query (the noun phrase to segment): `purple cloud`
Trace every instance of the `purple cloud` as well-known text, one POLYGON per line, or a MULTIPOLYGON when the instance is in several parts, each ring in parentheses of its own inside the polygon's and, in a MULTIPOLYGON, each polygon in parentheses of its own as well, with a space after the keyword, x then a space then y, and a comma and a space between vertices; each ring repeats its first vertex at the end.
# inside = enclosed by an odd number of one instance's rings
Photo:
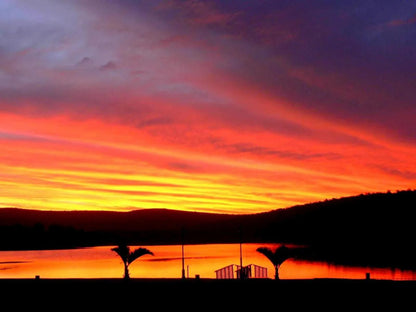
MULTIPOLYGON (((415 139, 416 126, 410 119, 408 112, 413 110, 413 77, 416 66, 416 52, 414 19, 416 7, 413 3, 384 1, 375 4, 359 1, 234 1, 230 2, 218 1, 113 1, 100 6, 98 1, 81 2, 63 1, 56 3, 38 0, 30 3, 5 1, 2 5, 0 19, 3 34, 0 40, 0 87, 2 103, 0 109, 22 111, 14 104, 24 102, 31 107, 25 111, 49 114, 64 112, 78 114, 82 106, 83 114, 108 117, 125 122, 127 112, 144 116, 136 124, 144 123, 152 117, 144 112, 161 110, 149 102, 173 103, 180 109, 190 108, 217 118, 239 112, 231 122, 235 124, 251 115, 256 116, 248 122, 253 125, 267 124, 268 118, 256 112, 256 108, 243 106, 218 93, 218 87, 205 85, 204 77, 218 77, 218 80, 231 81, 236 85, 247 86, 258 92, 291 104, 293 109, 364 127, 369 125, 408 140, 415 139)), ((289 128, 299 126, 283 118, 279 120, 289 128)), ((163 113, 156 118, 165 118, 163 113)))

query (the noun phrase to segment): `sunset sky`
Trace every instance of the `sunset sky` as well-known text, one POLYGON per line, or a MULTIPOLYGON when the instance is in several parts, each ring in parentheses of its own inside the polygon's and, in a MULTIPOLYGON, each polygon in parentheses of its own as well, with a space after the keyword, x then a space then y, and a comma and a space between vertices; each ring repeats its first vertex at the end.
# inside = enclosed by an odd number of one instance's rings
POLYGON ((143 208, 167 208, 209 212, 254 213, 337 197, 416 188, 416 1, 396 0, 363 1, 259 0, 232 1, 78 0, 1 0, 0 6, 0 207, 67 210, 127 210, 143 208))

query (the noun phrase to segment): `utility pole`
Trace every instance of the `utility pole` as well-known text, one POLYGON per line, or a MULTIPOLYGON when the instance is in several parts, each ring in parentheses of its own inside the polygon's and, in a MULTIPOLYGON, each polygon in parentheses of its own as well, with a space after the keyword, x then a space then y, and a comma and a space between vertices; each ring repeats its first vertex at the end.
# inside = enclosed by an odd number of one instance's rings
POLYGON ((240 244, 240 279, 243 280, 244 278, 243 262, 242 249, 242 233, 241 224, 240 226, 239 232, 240 244))
POLYGON ((182 252, 182 279, 185 279, 186 278, 185 274, 185 270, 184 253, 184 229, 182 226, 181 231, 181 238, 182 244, 181 248, 182 252))
POLYGON ((243 268, 242 253, 242 243, 240 240, 240 279, 244 279, 243 274, 244 274, 243 272, 243 268))

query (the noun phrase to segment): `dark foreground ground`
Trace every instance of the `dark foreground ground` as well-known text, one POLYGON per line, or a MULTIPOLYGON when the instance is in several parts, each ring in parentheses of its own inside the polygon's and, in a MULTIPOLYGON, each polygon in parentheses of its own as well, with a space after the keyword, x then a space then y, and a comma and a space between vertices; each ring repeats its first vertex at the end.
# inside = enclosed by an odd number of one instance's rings
POLYGON ((240 280, 190 279, 186 280, 174 279, 132 279, 128 281, 117 279, 0 279, 0 293, 2 306, 7 307, 9 311, 28 309, 39 311, 111 311, 138 311, 150 309, 154 311, 172 310, 177 311, 213 311, 229 310, 234 311, 238 309, 260 311, 267 308, 273 311, 323 310, 332 311, 369 310, 373 311, 377 309, 400 311, 414 311, 416 303, 416 281, 353 280, 333 279, 287 280, 276 281, 267 279, 263 280, 240 280))

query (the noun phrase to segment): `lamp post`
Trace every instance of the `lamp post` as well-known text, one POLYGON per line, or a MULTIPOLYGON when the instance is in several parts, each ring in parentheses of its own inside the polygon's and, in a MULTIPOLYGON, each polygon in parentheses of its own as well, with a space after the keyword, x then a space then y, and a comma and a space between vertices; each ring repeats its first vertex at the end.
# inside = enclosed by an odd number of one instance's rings
POLYGON ((182 242, 182 279, 183 279, 187 278, 185 276, 184 259, 184 245, 182 242))
POLYGON ((187 278, 185 276, 185 269, 184 252, 184 229, 182 226, 181 231, 181 238, 182 244, 181 248, 182 256, 182 279, 183 279, 187 278))
POLYGON ((244 279, 243 261, 242 260, 242 243, 240 240, 240 279, 244 279))
POLYGON ((245 279, 245 273, 243 268, 243 264, 242 247, 242 233, 241 224, 239 229, 240 247, 240 278, 241 280, 245 279))

